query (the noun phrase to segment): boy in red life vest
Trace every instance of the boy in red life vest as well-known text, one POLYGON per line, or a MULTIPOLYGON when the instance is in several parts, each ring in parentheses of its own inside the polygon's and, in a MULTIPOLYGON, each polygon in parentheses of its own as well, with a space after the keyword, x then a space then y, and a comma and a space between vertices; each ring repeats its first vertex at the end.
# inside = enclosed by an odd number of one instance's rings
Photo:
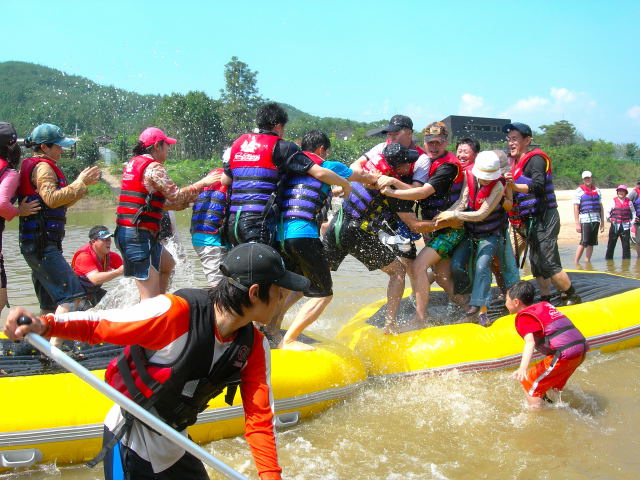
POLYGON ((513 377, 521 382, 524 388, 529 410, 540 410, 547 399, 546 393, 551 389, 561 391, 572 374, 583 361, 588 349, 587 341, 582 334, 565 315, 547 302, 534 303, 535 289, 533 285, 525 281, 519 281, 507 291, 506 306, 511 314, 516 314, 515 327, 519 335, 525 340, 525 344, 519 368, 513 373, 513 377), (546 357, 528 369, 534 349, 546 357))
POLYGON ((81 247, 75 252, 71 264, 74 271, 79 277, 82 285, 89 295, 87 299, 89 304, 87 307, 96 305, 106 293, 101 285, 123 274, 123 262, 121 256, 111 250, 111 239, 113 235, 105 225, 96 225, 89 232, 89 242, 81 247))
POLYGON ((593 251, 593 246, 598 245, 598 231, 603 232, 604 230, 602 198, 600 190, 593 185, 592 174, 589 170, 582 173, 583 184, 578 187, 574 193, 574 214, 576 225, 576 231, 581 234, 581 238, 575 254, 575 263, 578 264, 583 252, 585 253, 585 261, 590 263, 593 251))
POLYGON ((617 196, 613 198, 607 213, 607 220, 611 223, 605 259, 609 260, 613 259, 614 250, 619 236, 621 240, 623 252, 622 259, 630 259, 630 244, 631 226, 635 220, 635 210, 631 201, 627 198, 628 188, 624 185, 619 185, 616 190, 617 196))

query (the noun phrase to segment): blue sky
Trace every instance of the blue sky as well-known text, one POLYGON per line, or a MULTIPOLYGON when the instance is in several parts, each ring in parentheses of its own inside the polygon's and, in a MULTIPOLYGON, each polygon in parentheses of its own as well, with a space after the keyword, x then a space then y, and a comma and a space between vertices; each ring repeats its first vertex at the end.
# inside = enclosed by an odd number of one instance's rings
POLYGON ((373 122, 400 112, 411 116, 417 128, 452 114, 505 117, 531 124, 533 128, 562 119, 572 122, 586 138, 640 143, 640 1, 572 1, 525 0, 520 2, 431 0, 380 2, 316 1, 228 2, 183 0, 179 1, 3 0, 3 40, 0 61, 17 60, 38 63, 105 84, 142 93, 167 93, 200 90, 216 98, 224 84, 223 67, 234 55, 258 72, 258 87, 263 96, 292 105, 311 114, 373 122))

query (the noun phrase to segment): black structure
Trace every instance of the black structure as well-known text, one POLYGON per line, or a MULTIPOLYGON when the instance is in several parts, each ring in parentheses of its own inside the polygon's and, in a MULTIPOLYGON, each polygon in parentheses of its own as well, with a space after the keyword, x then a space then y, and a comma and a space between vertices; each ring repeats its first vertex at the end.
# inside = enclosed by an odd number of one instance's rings
POLYGON ((503 126, 511 122, 511 119, 504 119, 480 117, 464 116, 451 115, 442 120, 449 131, 449 141, 451 142, 455 139, 459 139, 465 137, 470 137, 480 141, 491 142, 501 142, 505 140, 505 135, 502 131, 503 126))

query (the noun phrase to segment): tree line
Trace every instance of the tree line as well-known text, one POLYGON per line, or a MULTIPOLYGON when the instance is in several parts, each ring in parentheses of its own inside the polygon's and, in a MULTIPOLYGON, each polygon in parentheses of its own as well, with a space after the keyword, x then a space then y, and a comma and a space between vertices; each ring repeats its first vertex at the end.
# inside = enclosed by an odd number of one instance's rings
MULTIPOLYGON (((49 68, 22 62, 0 62, 0 119, 12 121, 21 135, 26 135, 36 125, 45 119, 61 126, 68 135, 80 134, 74 157, 63 159, 62 166, 71 179, 85 167, 99 161, 97 140, 114 152, 121 163, 129 159, 138 132, 148 125, 156 125, 181 140, 170 151, 169 164, 182 163, 187 175, 195 175, 219 164, 222 152, 239 135, 254 128, 255 111, 266 99, 261 96, 257 83, 258 73, 234 56, 224 67, 225 86, 216 100, 202 92, 174 93, 170 95, 142 95, 96 84, 83 77, 68 75, 49 68), (214 160, 206 166, 196 167, 192 160, 214 160)), ((612 187, 623 181, 630 182, 640 177, 640 148, 636 143, 616 144, 602 140, 587 140, 565 119, 552 124, 539 126, 533 140, 550 154, 553 161, 554 179, 559 188, 571 188, 580 183, 582 170, 591 170, 599 186, 612 187)), ((332 140, 331 159, 349 163, 381 140, 366 136, 366 130, 384 125, 386 121, 367 123, 336 118, 311 116, 289 105, 284 105, 291 117, 286 132, 288 139, 297 140, 309 129, 319 129, 329 134, 332 140)), ((481 148, 505 148, 505 143, 483 144, 481 148)), ((453 150, 457 139, 452 139, 448 149, 453 150)), ((416 140, 421 143, 420 131, 416 131, 416 140)))

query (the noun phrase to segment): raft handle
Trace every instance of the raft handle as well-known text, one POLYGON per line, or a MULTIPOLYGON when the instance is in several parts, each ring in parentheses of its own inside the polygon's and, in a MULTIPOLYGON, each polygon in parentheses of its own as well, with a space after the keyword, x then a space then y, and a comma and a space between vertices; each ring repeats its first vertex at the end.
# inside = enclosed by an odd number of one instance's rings
POLYGON ((293 426, 297 424, 300 420, 300 412, 296 411, 288 412, 284 413, 276 414, 276 428, 285 428, 293 426))
POLYGON ((11 450, 0 451, 0 467, 13 468, 26 467, 31 466, 42 460, 43 456, 39 449, 33 448, 29 449, 11 450))

